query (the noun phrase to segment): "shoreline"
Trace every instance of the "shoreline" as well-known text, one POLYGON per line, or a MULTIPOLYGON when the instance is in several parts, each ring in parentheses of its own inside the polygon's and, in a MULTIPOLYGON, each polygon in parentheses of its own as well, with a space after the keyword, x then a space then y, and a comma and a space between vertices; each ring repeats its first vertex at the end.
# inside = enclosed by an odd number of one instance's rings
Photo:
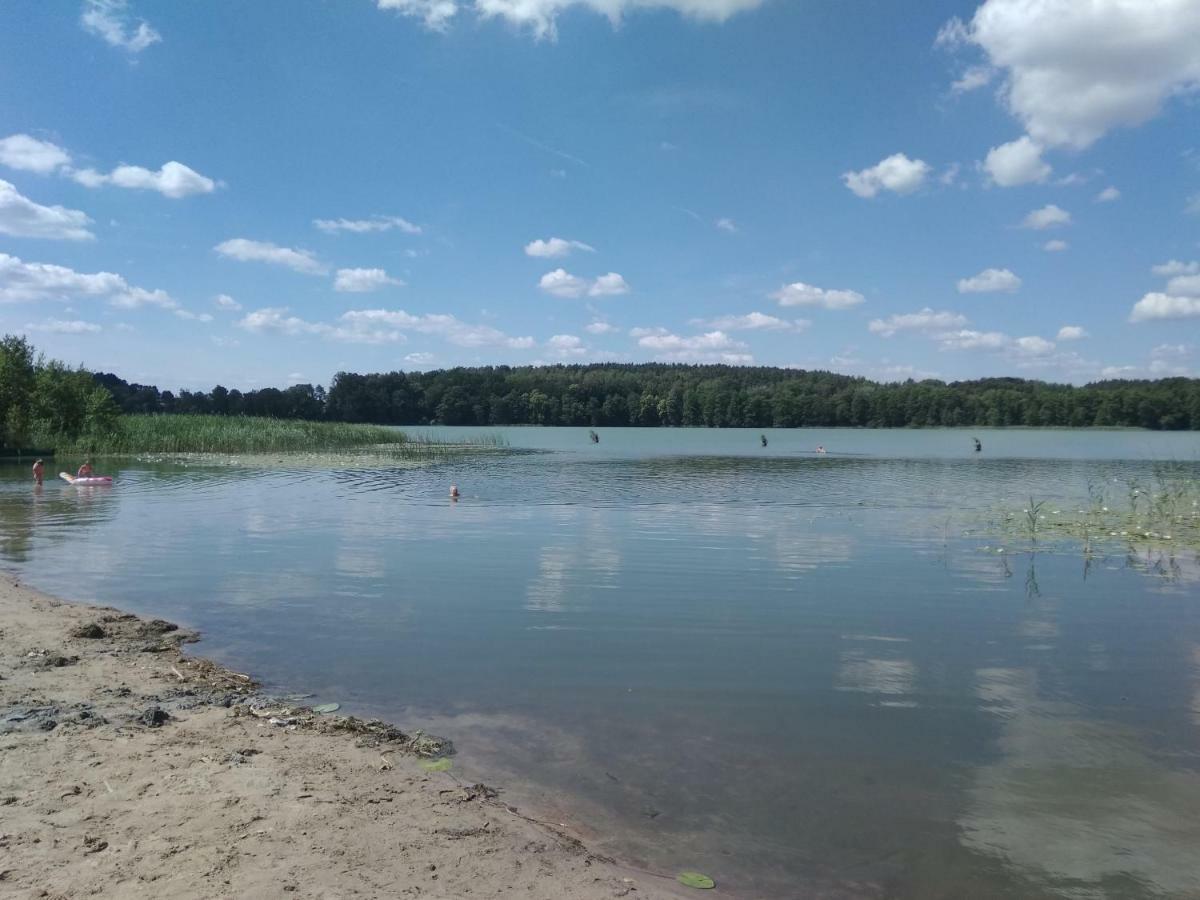
POLYGON ((567 828, 540 821, 505 802, 501 791, 422 767, 454 752, 431 736, 404 732, 389 723, 327 713, 263 694, 251 677, 183 651, 199 634, 160 620, 147 620, 110 607, 71 603, 22 586, 13 573, 4 572, 0 597, 0 893, 59 898, 96 894, 126 897, 523 897, 573 900, 731 896, 719 890, 699 892, 676 884, 673 874, 651 874, 593 853, 567 828))

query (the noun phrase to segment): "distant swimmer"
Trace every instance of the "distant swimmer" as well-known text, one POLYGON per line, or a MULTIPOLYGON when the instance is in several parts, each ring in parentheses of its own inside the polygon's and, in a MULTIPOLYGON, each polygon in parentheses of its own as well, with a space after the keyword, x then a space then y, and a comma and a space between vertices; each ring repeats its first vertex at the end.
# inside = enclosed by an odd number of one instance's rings
POLYGON ((597 433, 593 430, 589 430, 589 437, 591 442, 595 444, 599 444, 599 437, 597 433))
POLYGON ((824 454, 827 452, 823 445, 818 445, 815 452, 819 454, 824 454))
POLYGON ((764 433, 764 435, 760 435, 761 446, 765 448, 768 446, 768 440, 764 433))
POLYGON ((974 448, 975 452, 981 452, 982 448, 981 441, 977 438, 973 438, 974 444, 974 448))
POLYGON ((450 487, 449 495, 451 499, 456 501, 460 498, 460 494, 459 490, 456 485, 452 484, 450 487))

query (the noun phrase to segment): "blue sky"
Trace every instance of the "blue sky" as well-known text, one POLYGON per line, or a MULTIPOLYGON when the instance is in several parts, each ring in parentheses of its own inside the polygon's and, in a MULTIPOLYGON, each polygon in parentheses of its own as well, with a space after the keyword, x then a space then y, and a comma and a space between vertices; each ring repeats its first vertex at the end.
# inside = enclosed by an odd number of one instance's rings
POLYGON ((0 331, 25 333, 50 355, 164 387, 248 387, 329 381, 334 372, 563 361, 707 361, 820 368, 884 379, 1013 375, 1069 381, 1195 373, 1200 366, 1200 0, 998 0, 901 4, 886 0, 280 0, 195 2, 8 0, 0 13, 0 331))

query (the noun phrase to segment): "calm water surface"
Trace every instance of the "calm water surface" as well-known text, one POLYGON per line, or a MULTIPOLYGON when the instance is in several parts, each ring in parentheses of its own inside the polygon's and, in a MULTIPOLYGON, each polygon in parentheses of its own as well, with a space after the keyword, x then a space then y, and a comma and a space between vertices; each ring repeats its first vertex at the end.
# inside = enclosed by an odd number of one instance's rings
POLYGON ((765 451, 753 431, 601 429, 597 446, 579 429, 509 429, 510 448, 419 469, 248 469, 121 463, 112 489, 79 489, 54 481, 35 493, 23 467, 0 467, 0 563, 46 591, 171 618, 205 631, 201 652, 258 674, 277 690, 302 691, 455 738, 459 772, 506 786, 510 800, 593 834, 591 845, 664 872, 699 868, 740 897, 1200 897, 1200 569, 1194 554, 1165 561, 1115 553, 1089 566, 1070 548, 1034 554, 979 531, 997 510, 1037 498, 1064 507, 1100 485, 1152 478, 1156 461, 1171 460, 1200 475, 1200 436, 1135 432, 999 431, 770 431, 765 451), (458 504, 445 498, 452 481, 463 491, 458 504))

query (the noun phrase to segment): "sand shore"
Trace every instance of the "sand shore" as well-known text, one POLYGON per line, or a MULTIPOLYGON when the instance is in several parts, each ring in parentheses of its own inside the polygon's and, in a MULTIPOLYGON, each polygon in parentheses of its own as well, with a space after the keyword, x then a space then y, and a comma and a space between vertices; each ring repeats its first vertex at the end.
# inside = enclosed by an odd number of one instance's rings
POLYGON ((503 793, 424 768, 443 747, 383 723, 322 714, 260 694, 250 678, 184 652, 194 635, 161 621, 148 621, 108 608, 66 603, 22 587, 7 575, 0 585, 0 896, 70 898, 95 895, 127 898, 306 897, 535 898, 664 898, 729 896, 722 892, 689 890, 664 877, 633 870, 593 853, 565 829, 539 822, 505 803, 503 793))

